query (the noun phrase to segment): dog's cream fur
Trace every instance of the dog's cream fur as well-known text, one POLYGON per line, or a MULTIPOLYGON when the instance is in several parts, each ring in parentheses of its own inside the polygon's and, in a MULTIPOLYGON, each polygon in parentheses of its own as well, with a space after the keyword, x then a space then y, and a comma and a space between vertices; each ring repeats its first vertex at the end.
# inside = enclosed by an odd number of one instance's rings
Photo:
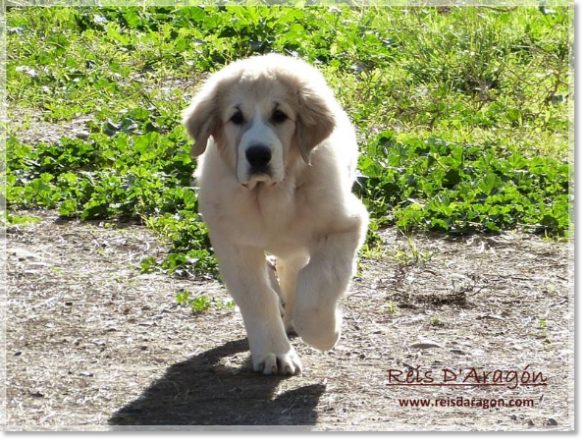
POLYGON ((340 337, 341 317, 337 305, 346 290, 355 267, 356 253, 364 240, 369 217, 364 206, 351 191, 358 152, 353 126, 319 71, 301 60, 278 55, 265 55, 235 62, 210 76, 184 114, 184 124, 195 141, 192 152, 193 157, 201 155, 196 174, 199 188, 199 209, 207 225, 222 277, 242 313, 248 336, 254 370, 269 374, 293 374, 301 372, 301 363, 287 337, 286 331, 294 329, 307 344, 323 351, 331 349, 340 337), (258 143, 268 147, 272 155, 269 172, 253 175, 246 157, 247 148, 258 143), (278 279, 266 261, 266 252, 276 256, 278 279), (287 117, 284 121, 276 121, 277 109, 287 117), (280 297, 285 307, 282 319, 280 297))

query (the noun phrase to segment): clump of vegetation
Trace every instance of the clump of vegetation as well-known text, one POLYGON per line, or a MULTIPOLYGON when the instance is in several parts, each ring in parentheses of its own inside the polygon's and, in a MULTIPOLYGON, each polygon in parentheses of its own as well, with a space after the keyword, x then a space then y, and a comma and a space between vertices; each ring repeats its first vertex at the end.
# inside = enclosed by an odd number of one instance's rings
MULTIPOLYGON (((558 239, 570 229, 568 213, 569 153, 569 34, 570 8, 382 7, 351 8, 346 6, 274 7, 80 7, 7 7, 7 82, 10 121, 7 145, 7 201, 10 209, 52 208, 62 216, 89 219, 136 218, 170 241, 171 248, 165 260, 147 259, 141 265, 144 272, 158 270, 180 275, 217 273, 206 229, 197 212, 197 201, 191 178, 195 165, 189 156, 189 141, 178 119, 201 78, 237 58, 271 52, 301 56, 321 69, 356 125, 361 148, 357 191, 368 206, 372 218, 365 251, 373 256, 380 252, 377 228, 394 225, 406 232, 415 228, 457 234, 518 229, 558 239), (39 120, 55 126, 81 118, 86 122, 84 139, 64 138, 55 143, 26 143, 20 135, 39 120)), ((14 216, 10 222, 24 221, 14 216)))
POLYGON ((407 237, 407 248, 398 251, 394 253, 393 259, 399 263, 405 265, 424 265, 430 262, 433 256, 434 252, 429 250, 423 250, 418 247, 415 241, 412 237, 407 237))
POLYGON ((444 323, 439 317, 435 316, 430 321, 430 325, 434 327, 442 327, 445 325, 444 323))
POLYGON ((176 294, 177 303, 182 306, 189 305, 194 313, 199 313, 207 311, 211 309, 233 309, 237 306, 234 301, 227 301, 219 300, 203 295, 192 297, 190 293, 186 291, 183 291, 176 294))
POLYGON ((358 188, 372 214, 379 223, 396 225, 404 229, 416 227, 453 233, 466 233, 479 230, 495 232, 516 227, 532 232, 562 235, 568 228, 568 205, 569 165, 551 158, 537 156, 530 158, 524 156, 513 146, 476 145, 452 143, 432 138, 424 140, 410 136, 397 136, 392 132, 386 131, 381 133, 360 158, 361 184, 358 188))

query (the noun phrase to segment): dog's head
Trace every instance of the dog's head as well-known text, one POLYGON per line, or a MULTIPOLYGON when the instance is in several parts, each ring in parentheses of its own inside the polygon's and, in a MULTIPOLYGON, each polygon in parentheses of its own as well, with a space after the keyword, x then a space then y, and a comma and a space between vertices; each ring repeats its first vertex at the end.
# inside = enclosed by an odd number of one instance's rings
POLYGON ((301 158, 309 165, 311 151, 330 135, 335 125, 335 98, 320 72, 303 61, 289 57, 272 54, 238 61, 211 75, 183 114, 183 121, 189 134, 195 140, 192 150, 192 157, 197 157, 205 151, 209 138, 213 137, 223 159, 233 170, 239 182, 250 189, 260 182, 273 185, 283 181, 288 166, 301 158))

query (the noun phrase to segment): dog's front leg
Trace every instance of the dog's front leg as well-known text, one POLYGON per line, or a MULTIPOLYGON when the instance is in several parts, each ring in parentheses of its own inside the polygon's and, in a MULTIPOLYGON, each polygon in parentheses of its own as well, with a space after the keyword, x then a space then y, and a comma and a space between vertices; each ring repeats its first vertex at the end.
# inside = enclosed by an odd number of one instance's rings
POLYGON ((341 331, 341 316, 336 304, 346 291, 351 277, 354 271, 356 252, 362 241, 362 232, 357 228, 350 231, 325 235, 319 238, 311 254, 309 264, 300 271, 296 289, 296 300, 294 312, 294 320, 295 330, 306 343, 323 351, 331 349, 338 341, 341 331))
POLYGON ((271 286, 264 251, 256 248, 237 246, 212 237, 212 241, 222 277, 228 289, 241 311, 247 332, 254 370, 266 374, 277 374, 292 375, 300 373, 302 368, 300 360, 288 340, 280 312, 280 301, 278 296, 271 286))

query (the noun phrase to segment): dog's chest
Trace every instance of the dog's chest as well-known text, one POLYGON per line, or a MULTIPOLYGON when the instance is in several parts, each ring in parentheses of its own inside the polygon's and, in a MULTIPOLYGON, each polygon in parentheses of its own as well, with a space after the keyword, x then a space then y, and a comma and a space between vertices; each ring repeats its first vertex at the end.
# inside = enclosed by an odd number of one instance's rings
POLYGON ((282 246, 286 247, 287 243, 297 241, 299 236, 297 219, 299 207, 299 197, 296 193, 294 188, 286 187, 268 189, 259 186, 251 191, 243 189, 230 197, 223 200, 221 206, 217 207, 219 217, 222 228, 232 239, 240 244, 268 249, 282 246))

